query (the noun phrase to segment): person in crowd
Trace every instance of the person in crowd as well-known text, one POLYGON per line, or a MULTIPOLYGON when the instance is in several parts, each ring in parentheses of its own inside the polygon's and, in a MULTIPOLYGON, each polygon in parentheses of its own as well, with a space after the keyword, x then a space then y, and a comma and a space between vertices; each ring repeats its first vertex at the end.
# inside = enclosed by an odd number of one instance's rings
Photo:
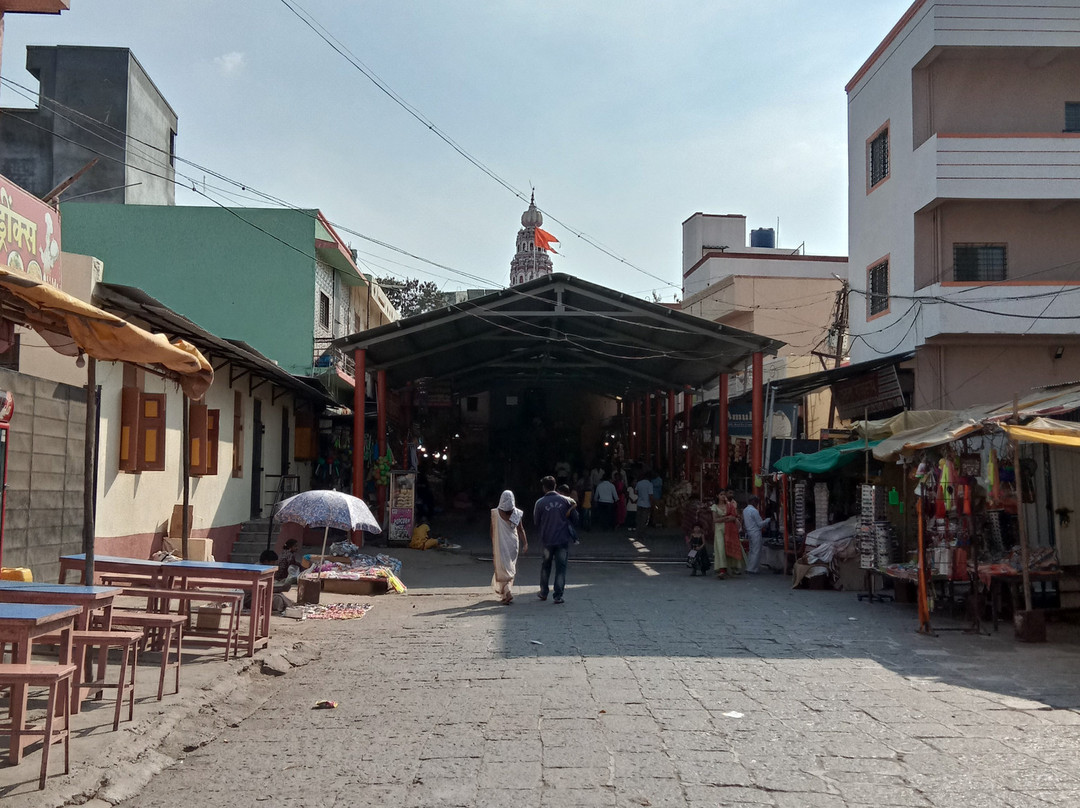
POLYGON ((523 512, 516 507, 513 491, 505 490, 502 494, 497 508, 491 510, 491 536, 493 549, 494 572, 491 586, 503 605, 509 605, 513 599, 512 588, 516 574, 516 566, 519 554, 527 552, 528 544, 525 530, 522 524, 523 512))
POLYGON ((647 472, 639 478, 635 485, 637 497, 637 525, 639 533, 643 533, 650 525, 655 497, 652 483, 647 472))
POLYGON ((574 507, 572 501, 556 492, 556 482, 554 477, 546 476, 540 481, 544 494, 535 503, 533 516, 534 524, 539 530, 540 540, 543 546, 543 559, 541 567, 540 588, 538 594, 539 600, 547 600, 553 563, 555 570, 552 592, 554 604, 564 603, 564 595, 569 543, 571 542, 570 528, 571 524, 570 515, 574 507))
POLYGON ((586 488, 583 492, 581 498, 580 512, 582 527, 587 531, 591 531, 592 527, 592 510, 593 490, 586 488))
POLYGON ((659 468, 655 468, 649 476, 649 480, 652 486, 652 493, 651 497, 654 503, 654 504, 660 501, 662 497, 662 493, 663 483, 659 468))
POLYGON ((731 568, 742 555, 739 542, 737 522, 737 511, 733 512, 731 507, 733 503, 729 499, 726 492, 722 491, 717 494, 715 503, 710 508, 713 523, 714 571, 717 578, 724 579, 731 572, 737 575, 739 570, 731 568))
POLYGON ((575 494, 566 483, 557 486, 557 493, 569 499, 573 502, 573 506, 567 514, 567 518, 570 523, 568 527, 573 544, 580 544, 579 537, 576 528, 576 524, 580 522, 580 511, 575 494))
POLYGON ((621 471, 615 471, 612 476, 612 482, 615 487, 617 496, 615 507, 614 526, 617 529, 623 526, 626 520, 626 505, 627 501, 626 490, 626 484, 621 471))
POLYGON ((691 533, 686 537, 689 547, 687 563, 692 568, 692 575, 696 575, 700 571, 703 576, 707 575, 709 560, 705 542, 705 534, 700 524, 694 524, 691 533))
POLYGON ((593 505, 600 528, 610 530, 614 529, 615 511, 618 496, 615 486, 610 480, 602 478, 594 490, 593 505))
POLYGON ((762 518, 759 510, 760 500, 758 496, 752 494, 748 499, 747 505, 743 511, 743 524, 746 531, 749 543, 749 551, 746 570, 749 574, 756 574, 760 571, 759 567, 763 543, 763 531, 769 521, 762 518))
POLYGON ((734 490, 728 489, 726 493, 728 514, 731 518, 725 529, 725 545, 728 555, 729 570, 732 574, 739 575, 746 569, 746 556, 741 540, 740 529, 742 522, 734 490))
POLYGON ((637 509, 638 497, 635 485, 629 485, 626 489, 626 523, 629 533, 635 533, 637 525, 637 509))
POLYGON ((277 565, 277 570, 275 574, 275 580, 282 581, 289 577, 290 573, 290 567, 294 566, 298 568, 301 567, 301 554, 298 540, 293 537, 285 541, 281 556, 279 557, 275 554, 274 560, 277 565))

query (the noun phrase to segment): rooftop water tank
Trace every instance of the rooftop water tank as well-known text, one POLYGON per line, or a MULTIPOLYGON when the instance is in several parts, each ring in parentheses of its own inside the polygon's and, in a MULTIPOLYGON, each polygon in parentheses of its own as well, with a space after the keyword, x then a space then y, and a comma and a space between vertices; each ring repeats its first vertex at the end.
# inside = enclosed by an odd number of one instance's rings
POLYGON ((751 230, 750 237, 750 246, 754 248, 775 248, 775 232, 773 228, 760 228, 751 230))

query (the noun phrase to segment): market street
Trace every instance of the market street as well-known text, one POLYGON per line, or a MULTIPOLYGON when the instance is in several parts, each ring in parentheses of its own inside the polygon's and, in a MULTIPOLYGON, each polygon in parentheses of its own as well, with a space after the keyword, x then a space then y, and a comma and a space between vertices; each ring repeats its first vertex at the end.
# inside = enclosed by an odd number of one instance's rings
MULTIPOLYGON (((302 638, 317 658, 276 678, 249 671, 250 686, 221 701, 199 689, 186 695, 206 702, 173 730, 159 750, 141 755, 132 765, 162 770, 122 806, 173 807, 183 794, 201 808, 256 806, 711 806, 741 804, 784 806, 1024 806, 1080 804, 1080 776, 1074 771, 1080 726, 1077 644, 1020 645, 1007 629, 989 638, 947 632, 935 638, 917 636, 912 606, 857 602, 854 593, 793 591, 779 574, 719 582, 671 564, 571 563, 565 606, 536 599, 536 551, 523 562, 515 604, 502 608, 487 594, 491 566, 464 554, 403 551, 408 596, 376 596, 374 609, 360 621, 275 621, 274 652, 302 638), (312 710, 319 699, 339 701, 338 709, 312 710)), ((118 794, 104 783, 90 806, 104 806, 118 794)))

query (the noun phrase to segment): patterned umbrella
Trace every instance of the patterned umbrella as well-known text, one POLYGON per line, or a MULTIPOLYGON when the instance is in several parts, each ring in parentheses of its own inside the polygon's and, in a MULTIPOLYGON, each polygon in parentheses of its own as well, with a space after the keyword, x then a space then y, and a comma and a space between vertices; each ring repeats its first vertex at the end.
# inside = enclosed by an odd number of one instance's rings
POLYGON ((347 531, 360 530, 375 534, 382 533, 381 527, 364 501, 346 493, 329 490, 312 490, 295 495, 283 501, 274 515, 274 521, 293 523, 308 527, 325 527, 322 554, 324 557, 328 531, 331 527, 347 531))

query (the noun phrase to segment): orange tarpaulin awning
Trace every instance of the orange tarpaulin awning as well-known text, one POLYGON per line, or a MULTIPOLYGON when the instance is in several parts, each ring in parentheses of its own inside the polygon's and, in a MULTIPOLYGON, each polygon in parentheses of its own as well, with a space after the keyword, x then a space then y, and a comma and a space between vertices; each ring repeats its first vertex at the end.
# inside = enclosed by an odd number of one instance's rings
POLYGON ((0 315, 34 329, 57 351, 71 355, 82 352, 98 360, 127 362, 147 366, 178 382, 186 395, 193 400, 200 400, 213 382, 213 369, 198 349, 184 340, 169 341, 163 334, 154 334, 49 285, 34 280, 23 274, 0 267, 0 315))

